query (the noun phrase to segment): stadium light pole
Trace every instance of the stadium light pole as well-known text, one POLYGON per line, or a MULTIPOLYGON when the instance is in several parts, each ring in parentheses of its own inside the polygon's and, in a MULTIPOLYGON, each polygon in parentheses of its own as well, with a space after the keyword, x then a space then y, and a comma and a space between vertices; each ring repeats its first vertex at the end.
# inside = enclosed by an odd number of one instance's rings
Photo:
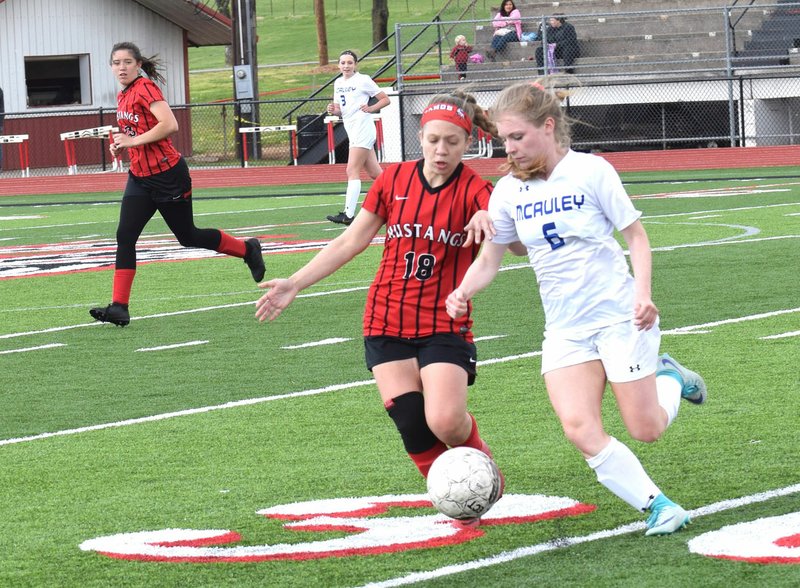
MULTIPOLYGON (((244 154, 241 148, 242 140, 239 131, 240 126, 259 126, 257 64, 257 45, 255 0, 235 0, 232 4, 232 34, 234 94, 236 107, 235 126, 237 144, 242 166, 244 166, 244 154)), ((261 150, 260 136, 256 133, 248 144, 250 159, 259 159, 261 150)))

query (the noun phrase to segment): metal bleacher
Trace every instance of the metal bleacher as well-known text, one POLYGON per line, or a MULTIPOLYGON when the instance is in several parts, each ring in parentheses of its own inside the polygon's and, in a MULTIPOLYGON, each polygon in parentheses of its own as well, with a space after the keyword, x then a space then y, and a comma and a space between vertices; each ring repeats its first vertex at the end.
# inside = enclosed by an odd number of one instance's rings
MULTIPOLYGON (((793 64, 798 61, 796 53, 800 42, 800 3, 757 0, 724 3, 717 0, 674 0, 656 3, 651 0, 583 0, 579 2, 517 2, 524 21, 524 31, 537 31, 550 14, 563 13, 577 30, 582 55, 574 63, 575 74, 585 80, 594 78, 613 79, 622 76, 707 76, 726 71, 728 67, 756 67, 793 64), (731 18, 726 20, 726 6, 731 18)), ((509 43, 504 51, 482 64, 469 64, 469 80, 489 80, 528 75, 535 68, 534 53, 541 41, 509 43)), ((493 28, 488 20, 483 23, 476 23, 473 46, 477 52, 488 55, 493 28)), ((455 81, 457 76, 452 65, 443 65, 441 73, 443 81, 455 81)))

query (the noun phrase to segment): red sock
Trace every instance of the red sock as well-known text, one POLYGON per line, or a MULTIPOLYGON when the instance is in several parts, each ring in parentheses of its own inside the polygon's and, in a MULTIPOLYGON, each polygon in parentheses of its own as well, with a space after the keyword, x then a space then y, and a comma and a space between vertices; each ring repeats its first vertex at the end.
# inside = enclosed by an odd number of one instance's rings
POLYGON ((491 458, 493 457, 491 451, 486 443, 480 437, 476 420, 472 414, 469 414, 472 422, 472 429, 467 439, 462 443, 459 446, 471 447, 479 450, 485 453, 491 458))
POLYGON ((132 285, 136 271, 135 269, 116 269, 114 273, 113 281, 112 302, 128 306, 132 285))
POLYGON ((245 241, 237 239, 220 230, 221 238, 220 243, 217 249, 217 252, 240 258, 244 258, 247 248, 245 241))
POLYGON ((421 453, 409 453, 409 455, 423 476, 424 476, 426 479, 431 466, 437 457, 447 450, 447 446, 439 440, 431 449, 421 453))

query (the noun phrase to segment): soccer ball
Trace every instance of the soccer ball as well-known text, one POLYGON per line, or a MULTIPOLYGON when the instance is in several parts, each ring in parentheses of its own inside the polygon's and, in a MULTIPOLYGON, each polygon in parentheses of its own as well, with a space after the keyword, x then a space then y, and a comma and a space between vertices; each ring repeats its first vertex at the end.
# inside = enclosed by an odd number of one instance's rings
POLYGON ((436 509, 441 513, 451 518, 461 520, 478 518, 486 514, 499 498, 502 488, 502 480, 498 468, 490 457, 477 449, 465 447, 457 447, 448 450, 438 457, 431 466, 427 479, 427 487, 429 498, 436 509))

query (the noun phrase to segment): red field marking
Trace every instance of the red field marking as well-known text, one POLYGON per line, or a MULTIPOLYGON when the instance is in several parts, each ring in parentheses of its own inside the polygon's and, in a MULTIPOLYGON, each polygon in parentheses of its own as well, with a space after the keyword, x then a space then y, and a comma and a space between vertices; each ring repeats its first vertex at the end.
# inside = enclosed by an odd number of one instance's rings
MULTIPOLYGON (((699 149, 605 153, 600 155, 612 163, 619 172, 647 171, 721 169, 732 168, 800 165, 800 146, 699 149)), ((302 185, 333 182, 346 182, 345 164, 320 164, 314 165, 237 168, 201 169, 191 170, 194 188, 242 187, 247 186, 302 185)), ((122 192, 127 180, 127 174, 110 173, 49 176, 36 176, 29 178, 0 178, 0 196, 39 194, 110 192, 122 192)), ((503 175, 498 168, 505 160, 499 158, 469 160, 468 165, 483 176, 492 177, 503 175)))

